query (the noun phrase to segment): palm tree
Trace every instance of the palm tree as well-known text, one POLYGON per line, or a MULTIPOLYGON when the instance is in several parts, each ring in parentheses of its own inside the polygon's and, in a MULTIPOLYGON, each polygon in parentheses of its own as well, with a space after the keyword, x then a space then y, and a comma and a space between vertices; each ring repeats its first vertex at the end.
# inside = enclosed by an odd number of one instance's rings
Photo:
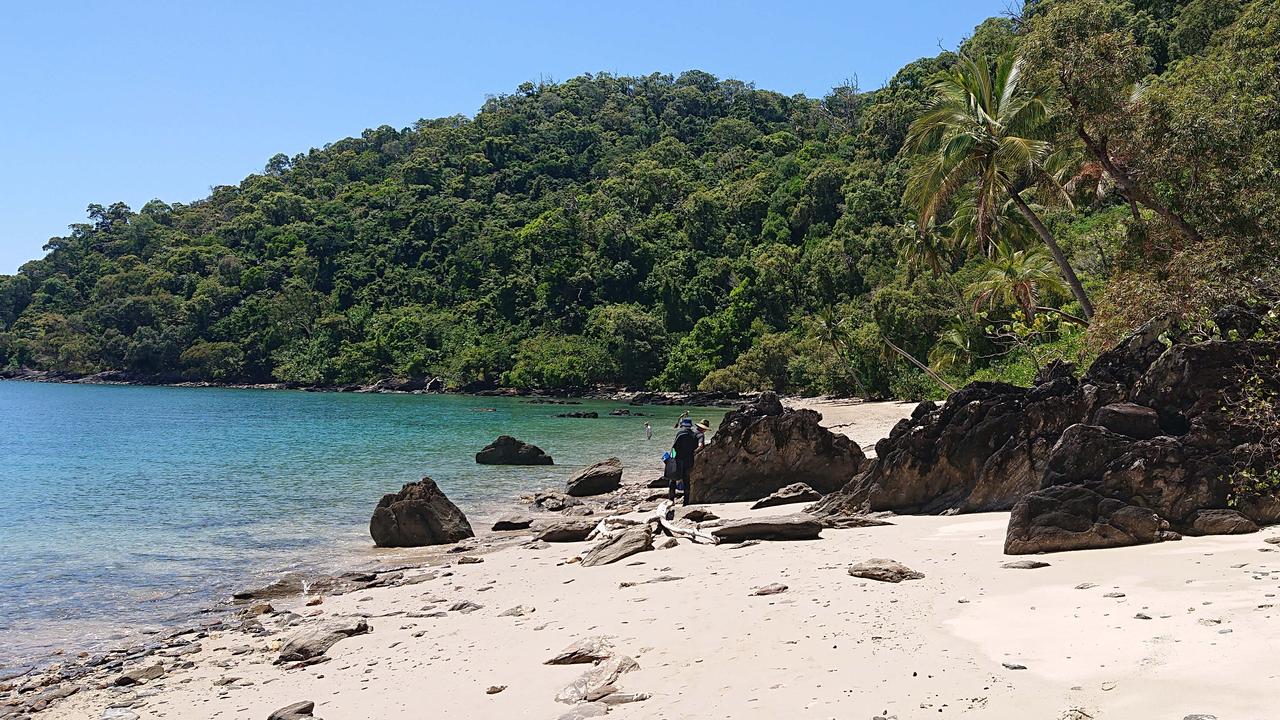
POLYGON ((1069 260, 1023 194, 1034 186, 1061 192, 1051 172, 1052 149, 1044 137, 1049 134, 1045 99, 1021 87, 1022 63, 1011 53, 1004 53, 991 62, 961 56, 955 67, 941 74, 932 86, 933 101, 929 109, 912 123, 907 138, 907 147, 925 158, 911 173, 903 199, 917 208, 921 228, 934 221, 952 199, 964 191, 973 205, 973 233, 981 244, 991 238, 1002 207, 1010 201, 1049 250, 1061 274, 1081 306, 1086 320, 1093 315, 1093 307, 1069 260))
POLYGON ((914 278, 917 273, 927 269, 936 277, 942 275, 945 268, 950 269, 952 259, 956 252, 950 238, 935 225, 916 230, 902 237, 899 243, 898 250, 904 262, 910 277, 914 278))
POLYGON ((971 343, 963 321, 958 319, 943 331, 934 347, 930 351, 928 357, 930 367, 938 373, 947 372, 965 364, 973 354, 971 343))
POLYGON ((1055 269, 1053 261, 1040 249, 1016 250, 1007 242, 1000 242, 992 256, 983 262, 981 278, 970 284, 966 292, 974 304, 975 312, 981 305, 1000 306, 1013 305, 1019 307, 1025 315, 1028 323, 1034 322, 1039 297, 1043 291, 1065 292, 1063 281, 1055 269))
POLYGON ((831 347, 837 358, 845 358, 849 364, 850 374, 857 388, 858 393, 864 399, 868 398, 866 388, 856 369, 852 360, 852 338, 846 323, 847 318, 840 316, 832 306, 827 305, 820 308, 814 315, 814 319, 820 340, 831 347))

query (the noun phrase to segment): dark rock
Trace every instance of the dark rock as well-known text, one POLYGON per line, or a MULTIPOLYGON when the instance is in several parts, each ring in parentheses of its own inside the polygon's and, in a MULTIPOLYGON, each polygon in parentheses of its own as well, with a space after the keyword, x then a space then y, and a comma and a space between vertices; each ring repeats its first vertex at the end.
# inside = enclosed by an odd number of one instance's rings
POLYGON ((752 596, 765 596, 783 593, 788 589, 787 585, 779 583, 775 583, 758 588, 751 593, 752 596))
POLYGON ((569 412, 556 414, 556 417, 567 418, 596 419, 599 417, 598 412, 594 411, 571 411, 569 412))
POLYGON ((893 523, 878 517, 867 515, 828 515, 819 517, 824 527, 835 529, 851 529, 882 526, 892 525, 893 523))
POLYGON ((860 447, 845 435, 833 433, 820 425, 821 415, 811 410, 785 410, 774 393, 763 393, 756 402, 726 415, 710 444, 700 450, 690 480, 689 501, 697 503, 731 502, 760 499, 785 486, 801 481, 822 494, 843 487, 863 466, 867 460, 860 447))
POLYGON ((1229 509, 1208 509, 1195 512, 1185 529, 1187 535, 1212 535, 1245 534, 1259 531, 1258 525, 1237 511, 1229 509))
POLYGON ((1160 517, 1150 510, 1130 505, 1118 500, 1106 498, 1083 486, 1059 484, 1029 494, 1018 501, 1011 513, 1004 549, 1005 553, 1014 555, 1071 550, 1116 547, 1156 542, 1163 523, 1160 517))
POLYGON ((533 523, 533 519, 527 516, 511 514, 507 514, 502 516, 496 520, 492 527, 492 531, 503 531, 524 530, 530 528, 533 523))
POLYGON ((852 576, 883 582, 898 583, 909 580, 924 579, 924 574, 913 570, 894 560, 882 558, 874 558, 848 567, 848 573, 852 576))
POLYGON ((1154 409, 1128 402, 1110 404, 1099 408, 1095 416, 1095 424, 1117 433, 1141 440, 1149 439, 1161 434, 1158 415, 1154 409))
POLYGON ((385 495, 379 502, 370 520, 370 533, 377 547, 413 547, 452 543, 475 535, 465 516, 439 489, 433 480, 425 476, 420 482, 405 484, 398 493, 385 495))
POLYGON ((805 483, 794 483, 778 490, 766 497, 759 500, 752 505, 752 509, 758 509, 787 504, 814 502, 821 499, 823 496, 805 483))
POLYGON ((676 512, 677 518, 697 523, 719 519, 719 516, 713 512, 704 508, 690 507, 681 507, 676 512))
POLYGON ((592 465, 578 472, 567 481, 566 492, 569 496, 579 497, 599 495, 611 492, 619 488, 623 472, 623 465, 619 458, 614 457, 592 465))
POLYGON ((1038 370, 1033 380, 1033 385, 1040 385, 1047 384, 1062 378, 1073 378, 1076 373, 1076 366, 1074 363, 1055 359, 1038 370))
POLYGON ((164 676, 165 672, 163 665, 158 663, 144 667, 136 668, 124 673, 114 680, 114 685, 119 686, 128 686, 145 683, 151 680, 154 680, 164 676))
POLYGON ((281 648, 277 663, 304 661, 323 655, 341 640, 370 632, 370 628, 364 619, 333 621, 312 627, 306 627, 287 638, 281 648))
POLYGON ((495 441, 476 453, 476 462, 482 464, 523 465, 553 465, 553 459, 539 448, 535 446, 506 435, 501 435, 495 441))
POLYGON ((582 501, 562 493, 553 492, 540 492, 535 494, 533 503, 535 507, 551 512, 558 512, 573 506, 580 505, 582 501))
POLYGON ((587 567, 610 564, 644 551, 653 550, 653 536, 648 524, 629 528, 605 540, 591 549, 582 556, 581 565, 587 567))
POLYGON ((595 508, 585 505, 574 505, 563 510, 561 515, 579 517, 591 516, 595 514, 595 508))
POLYGON ((578 542, 585 541, 587 537, 599 522, 592 520, 563 520, 550 523, 541 529, 537 535, 537 539, 547 542, 578 542))
POLYGON ((748 540, 803 540, 819 538, 823 525, 816 517, 803 513, 763 518, 727 520, 721 525, 711 529, 710 533, 722 542, 738 542, 748 540))
POLYGON ((279 709, 273 712, 268 716, 268 720, 304 720, 308 718, 313 718, 313 714, 315 703, 311 701, 302 701, 279 709))

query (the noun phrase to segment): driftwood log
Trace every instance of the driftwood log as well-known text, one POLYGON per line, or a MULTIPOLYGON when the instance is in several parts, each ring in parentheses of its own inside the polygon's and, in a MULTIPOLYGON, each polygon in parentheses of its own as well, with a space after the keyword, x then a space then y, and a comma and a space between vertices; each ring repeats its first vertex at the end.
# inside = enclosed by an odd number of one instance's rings
POLYGON ((656 525, 656 531, 675 537, 683 537, 696 543, 719 544, 719 539, 709 533, 697 529, 677 526, 668 519, 673 506, 670 500, 661 502, 651 515, 642 520, 638 520, 621 516, 612 516, 602 519, 587 537, 587 540, 606 539, 613 537, 626 528, 638 525, 656 525))

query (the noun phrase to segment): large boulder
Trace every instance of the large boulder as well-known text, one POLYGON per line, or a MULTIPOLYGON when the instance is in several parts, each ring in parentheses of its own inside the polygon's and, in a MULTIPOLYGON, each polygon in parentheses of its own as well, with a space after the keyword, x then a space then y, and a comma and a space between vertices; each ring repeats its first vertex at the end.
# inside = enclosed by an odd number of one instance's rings
POLYGON ((773 393, 763 393, 756 402, 726 415, 710 444, 700 450, 690 478, 689 502, 712 503, 757 500, 793 483, 804 483, 821 493, 831 492, 843 486, 862 469, 867 460, 860 447, 845 435, 834 433, 820 425, 821 415, 811 410, 787 410, 773 393))
POLYGON ((806 513, 769 517, 726 520, 720 525, 710 529, 710 533, 722 542, 737 542, 749 540, 799 540, 818 539, 824 525, 819 519, 806 513))
POLYGON ((618 489, 620 485, 623 473, 623 466, 621 461, 618 457, 613 457, 590 466, 578 472, 567 481, 566 492, 569 496, 580 497, 599 495, 608 493, 618 489))
POLYGON ((1155 512, 1114 499, 1109 499, 1085 487, 1076 485, 1059 485, 1030 493, 1019 500, 1012 510, 1004 547, 1005 553, 1013 555, 1116 547, 1155 542, 1161 539, 1162 526, 1167 526, 1155 512))
POLYGON ((501 435, 488 445, 475 454, 476 463, 483 464, 514 465, 553 465, 553 458, 536 446, 507 435, 501 435))
POLYGON ((299 661, 304 661, 324 654, 337 643, 346 638, 364 634, 370 631, 367 621, 362 619, 332 621, 318 625, 304 628, 287 637, 281 647, 277 663, 299 661))
POLYGON ((475 535, 463 512, 448 499, 431 478, 425 477, 418 482, 405 484, 399 492, 385 495, 380 500, 371 517, 369 530, 377 547, 413 547, 452 543, 475 535))
POLYGON ((1154 409, 1128 402, 1107 404, 1097 410, 1094 423, 1117 433, 1141 440, 1151 439, 1161 433, 1158 415, 1154 409))

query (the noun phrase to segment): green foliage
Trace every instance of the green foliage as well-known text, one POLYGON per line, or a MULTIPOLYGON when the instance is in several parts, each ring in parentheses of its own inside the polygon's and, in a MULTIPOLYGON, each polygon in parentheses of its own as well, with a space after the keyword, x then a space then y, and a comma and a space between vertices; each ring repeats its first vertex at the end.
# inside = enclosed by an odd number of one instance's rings
POLYGON ((577 335, 560 336, 540 335, 522 341, 515 352, 513 368, 503 375, 504 383, 511 387, 532 389, 587 388, 616 375, 616 365, 605 347, 595 340, 577 335))

